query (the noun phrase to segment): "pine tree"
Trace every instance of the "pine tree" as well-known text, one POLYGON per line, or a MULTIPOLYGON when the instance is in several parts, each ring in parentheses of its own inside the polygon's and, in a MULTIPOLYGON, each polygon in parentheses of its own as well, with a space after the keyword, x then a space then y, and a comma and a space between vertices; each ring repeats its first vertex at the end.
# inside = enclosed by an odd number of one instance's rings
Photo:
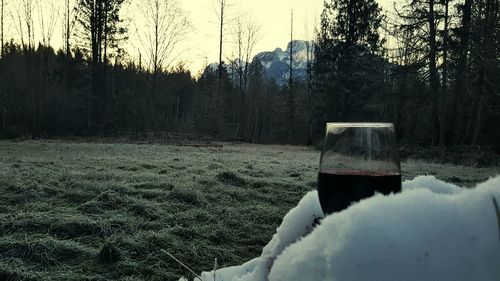
POLYGON ((381 10, 375 0, 331 0, 325 2, 324 10, 321 19, 321 28, 315 48, 315 60, 312 70, 314 74, 313 87, 318 96, 323 102, 318 104, 316 120, 316 136, 323 128, 326 121, 353 121, 371 118, 364 114, 364 108, 371 95, 377 91, 377 84, 382 80, 380 76, 381 72, 376 55, 380 48, 380 37, 378 32, 382 19, 381 10))
POLYGON ((119 41, 125 38, 126 29, 119 24, 123 21, 120 18, 119 13, 125 0, 79 0, 77 8, 78 12, 78 21, 81 27, 80 37, 84 42, 84 46, 89 52, 91 68, 91 83, 87 101, 87 129, 89 134, 97 126, 105 126, 104 116, 108 114, 106 111, 108 100, 105 89, 106 75, 106 65, 111 55, 111 49, 119 50, 119 41))
POLYGON ((321 29, 324 37, 345 42, 346 47, 356 46, 354 45, 362 46, 374 52, 380 48, 380 41, 379 30, 382 20, 381 9, 375 0, 326 0, 322 16, 322 22, 321 29))

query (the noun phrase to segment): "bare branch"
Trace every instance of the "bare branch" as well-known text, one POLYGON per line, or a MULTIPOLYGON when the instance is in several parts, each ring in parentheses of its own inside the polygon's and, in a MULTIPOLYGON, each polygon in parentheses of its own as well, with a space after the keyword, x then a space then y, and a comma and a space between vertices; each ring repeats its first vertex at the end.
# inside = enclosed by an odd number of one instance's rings
POLYGON ((231 62, 232 66, 236 68, 235 70, 238 75, 239 86, 241 95, 245 95, 247 90, 250 68, 249 66, 254 55, 254 51, 255 47, 262 38, 262 26, 254 20, 254 18, 250 14, 239 13, 239 16, 236 17, 232 25, 232 36, 236 58, 231 62))
POLYGON ((189 33, 192 29, 191 23, 185 13, 178 5, 177 0, 147 0, 140 3, 138 7, 141 19, 139 24, 136 24, 136 34, 145 51, 148 62, 148 67, 154 74, 170 68, 181 53, 177 48, 186 38, 189 33))
POLYGON ((59 7, 57 7, 51 2, 47 3, 37 2, 38 17, 39 25, 41 30, 42 44, 45 46, 50 46, 52 37, 55 29, 56 23, 58 21, 59 13, 59 7))
POLYGON ((499 232, 499 242, 500 240, 500 209, 495 197, 493 197, 493 203, 496 213, 498 226, 499 232))

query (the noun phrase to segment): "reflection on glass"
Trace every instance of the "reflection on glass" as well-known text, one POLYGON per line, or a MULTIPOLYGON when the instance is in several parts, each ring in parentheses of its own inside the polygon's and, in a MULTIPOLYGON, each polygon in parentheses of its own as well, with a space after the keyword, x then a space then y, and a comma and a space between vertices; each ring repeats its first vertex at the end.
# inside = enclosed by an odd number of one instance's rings
POLYGON ((372 196, 376 193, 388 194, 401 191, 401 176, 400 165, 393 124, 389 123, 328 123, 320 161, 320 169, 318 177, 318 192, 321 206, 325 214, 341 211, 354 202, 372 196))

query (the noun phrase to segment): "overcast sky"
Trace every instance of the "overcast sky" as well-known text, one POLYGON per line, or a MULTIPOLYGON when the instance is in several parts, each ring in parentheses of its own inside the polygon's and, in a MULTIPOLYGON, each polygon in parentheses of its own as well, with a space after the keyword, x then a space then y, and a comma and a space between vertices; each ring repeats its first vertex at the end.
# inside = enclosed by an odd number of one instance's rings
MULTIPOLYGON (((311 39, 313 26, 318 23, 323 6, 323 0, 227 0, 230 4, 228 11, 229 19, 241 13, 247 14, 262 26, 262 36, 255 49, 255 53, 266 51, 271 51, 279 47, 285 49, 290 39, 290 16, 292 8, 294 12, 294 39, 311 39)), ((188 15, 191 20, 193 28, 182 48, 182 54, 180 58, 195 75, 208 63, 216 62, 218 58, 218 34, 217 17, 215 0, 178 0, 180 5, 188 15)), ((37 18, 41 15, 57 20, 52 40, 52 44, 56 49, 60 48, 62 40, 62 16, 64 0, 35 0, 42 4, 42 12, 37 8, 35 12, 35 27, 36 41, 41 41, 40 29, 36 29, 40 22, 37 18), (52 13, 48 12, 49 3, 53 3, 59 16, 51 16, 52 13)), ((128 6, 123 11, 123 17, 127 19, 127 23, 129 27, 130 39, 125 48, 132 58, 136 58, 142 46, 134 38, 135 29, 132 21, 137 18, 135 6, 142 0, 130 0, 128 6)), ((20 36, 17 26, 14 22, 18 21, 17 11, 21 10, 17 7, 19 1, 8 0, 6 20, 6 37, 11 38, 19 42, 20 36)), ((231 39, 228 35, 225 39, 224 56, 231 57, 234 53, 234 48, 231 44, 231 39)), ((378 0, 384 9, 392 9, 393 0, 378 0)))

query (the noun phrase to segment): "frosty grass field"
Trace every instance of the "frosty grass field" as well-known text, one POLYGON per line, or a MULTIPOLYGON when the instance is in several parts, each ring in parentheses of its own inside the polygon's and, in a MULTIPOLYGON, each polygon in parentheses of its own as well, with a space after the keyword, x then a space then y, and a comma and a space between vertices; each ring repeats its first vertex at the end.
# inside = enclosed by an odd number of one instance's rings
MULTIPOLYGON (((151 145, 117 144, 97 144, 62 142, 0 142, 0 280, 176 280, 182 276, 193 277, 160 250, 168 251, 197 272, 212 269, 216 257, 220 267, 242 264, 260 255, 263 247, 268 243, 287 212, 294 207, 307 192, 315 189, 319 152, 309 148, 299 147, 225 144, 222 149, 151 145)), ((403 165, 403 179, 411 179, 418 175, 429 174, 443 180, 470 187, 498 173, 498 168, 475 168, 407 161, 403 165)))

